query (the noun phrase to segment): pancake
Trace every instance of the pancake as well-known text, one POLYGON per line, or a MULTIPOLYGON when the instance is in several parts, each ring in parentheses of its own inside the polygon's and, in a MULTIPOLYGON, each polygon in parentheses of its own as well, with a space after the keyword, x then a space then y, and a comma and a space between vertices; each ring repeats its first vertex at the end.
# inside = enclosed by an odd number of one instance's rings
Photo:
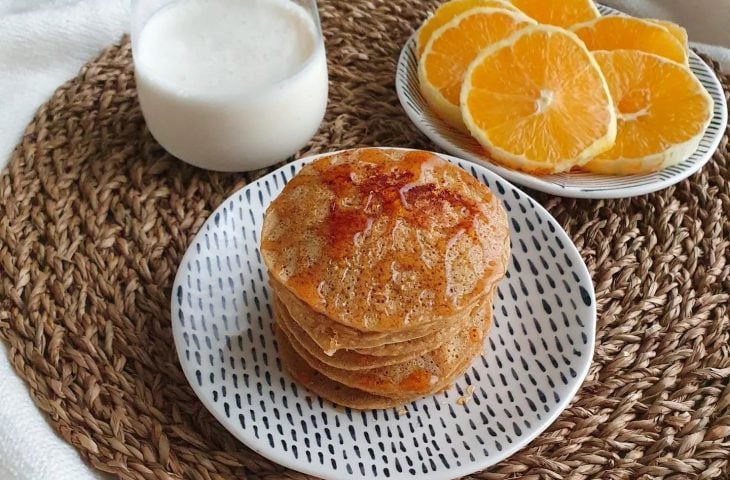
MULTIPOLYGON (((506 214, 500 200, 467 172, 428 152, 381 149, 354 149, 318 159, 302 168, 267 209, 262 232, 261 252, 271 277, 300 300, 311 310, 336 323, 351 327, 354 331, 399 334, 398 341, 426 336, 441 319, 458 316, 474 304, 505 274, 509 252, 509 233, 506 214)), ((383 340, 360 343, 360 347, 378 346, 395 342, 383 340)), ((294 319, 307 330, 286 299, 282 296, 294 319)))
POLYGON ((276 325, 274 329, 277 342, 279 355, 282 365, 295 381, 316 395, 342 406, 360 410, 383 409, 399 406, 409 402, 409 399, 396 399, 378 396, 345 386, 332 380, 313 369, 294 351, 287 336, 282 333, 276 325))
POLYGON ((417 339, 423 339, 424 343, 431 340, 427 337, 452 326, 463 324, 469 318, 469 308, 451 317, 440 319, 436 322, 420 325, 416 328, 401 332, 363 332, 348 326, 335 322, 324 315, 313 311, 303 302, 274 279, 270 277, 270 283, 275 296, 285 305, 292 319, 303 329, 307 331, 310 336, 326 354, 331 355, 340 350, 384 347, 391 344, 400 343, 417 339))
POLYGON ((268 270, 273 295, 275 330, 282 365, 296 381, 325 399, 357 409, 390 408, 445 389, 480 355, 492 318, 492 297, 497 282, 504 276, 509 258, 509 227, 501 201, 465 171, 428 152, 381 149, 356 149, 321 158, 303 167, 268 208, 264 220, 260 250, 268 270))
POLYGON ((335 368, 320 361, 305 350, 295 335, 283 328, 278 328, 288 339, 295 352, 313 369, 334 381, 355 389, 364 391, 377 396, 402 399, 425 396, 439 391, 446 387, 470 365, 474 357, 482 351, 485 336, 491 324, 492 313, 491 302, 488 302, 457 335, 431 352, 399 364, 362 370, 352 371, 335 368))
MULTIPOLYGON (((456 335, 463 326, 463 321, 458 322, 454 321, 449 325, 445 325, 434 332, 426 336, 404 342, 390 343, 375 347, 358 348, 351 350, 364 355, 375 356, 389 356, 402 355, 405 351, 412 352, 419 351, 425 353, 444 343, 444 341, 456 335)), ((485 296, 492 305, 492 299, 496 286, 485 296)))
POLYGON ((393 356, 402 355, 406 352, 419 352, 424 353, 429 351, 441 344, 447 339, 457 334, 458 330, 463 326, 464 321, 454 322, 451 324, 440 327, 434 332, 428 335, 421 337, 401 342, 391 343, 373 347, 354 348, 350 350, 364 355, 375 356, 393 356))
MULTIPOLYGON (((287 309, 278 298, 274 298, 274 308, 276 312, 276 320, 286 332, 290 334, 307 352, 321 362, 332 367, 347 370, 362 370, 398 364, 422 355, 437 348, 458 332, 464 325, 458 324, 449 329, 443 331, 448 334, 437 335, 433 334, 414 341, 415 345, 410 341, 390 345, 396 353, 392 355, 381 355, 377 356, 365 354, 352 350, 339 350, 332 355, 326 354, 309 335, 306 331, 293 321, 287 309), (431 341, 423 341, 424 338, 431 341)), ((476 310, 484 308, 484 304, 479 304, 472 310, 471 315, 477 315, 476 310)))
POLYGON ((277 324, 291 337, 296 338, 298 342, 307 352, 322 362, 330 366, 347 370, 360 370, 402 363, 426 352, 419 352, 390 356, 379 356, 365 355, 349 350, 339 350, 332 355, 327 355, 308 334, 305 330, 292 320, 286 307, 282 305, 279 299, 275 297, 274 304, 277 324))

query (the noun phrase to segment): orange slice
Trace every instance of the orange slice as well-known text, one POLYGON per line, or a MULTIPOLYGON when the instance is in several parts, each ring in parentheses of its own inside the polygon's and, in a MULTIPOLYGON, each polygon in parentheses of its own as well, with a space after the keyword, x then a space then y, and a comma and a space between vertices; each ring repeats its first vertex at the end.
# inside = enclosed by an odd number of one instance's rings
POLYGON ((662 56, 681 63, 687 63, 687 53, 684 47, 667 28, 650 21, 631 17, 607 16, 595 20, 576 25, 571 28, 584 42, 589 50, 604 50, 627 49, 638 50, 662 56))
POLYGON ((563 27, 568 27, 577 23, 584 22, 600 17, 599 11, 591 0, 511 0, 511 3, 521 11, 538 22, 563 27))
POLYGON ((434 32, 425 48, 418 67, 418 73, 420 88, 426 100, 438 115, 457 128, 464 129, 459 103, 463 77, 469 65, 485 47, 505 38, 521 28, 536 23, 523 14, 502 9, 480 7, 469 10, 457 16, 434 32))
POLYGON ((470 9, 478 7, 500 8, 515 11, 518 9, 506 0, 452 0, 441 5, 422 25, 418 30, 416 38, 417 52, 419 59, 422 54, 425 47, 434 32, 454 18, 470 9))
POLYGON ((682 161, 695 151, 712 116, 713 106, 711 98, 695 76, 685 66, 655 55, 634 50, 594 51, 595 57, 604 74, 617 109, 618 125, 615 145, 586 164, 584 168, 597 173, 626 175, 653 172, 682 161))
POLYGON ((484 50, 468 68, 461 93, 461 107, 464 121, 471 133, 494 159, 510 167, 534 173, 551 173, 565 171, 576 165, 581 165, 612 146, 616 135, 616 117, 613 104, 604 78, 592 55, 575 35, 563 29, 542 25, 526 27, 504 40, 484 50))
POLYGON ((688 36, 686 29, 677 24, 670 21, 658 19, 652 19, 648 21, 650 21, 666 28, 682 45, 687 52, 689 47, 689 43, 688 36))

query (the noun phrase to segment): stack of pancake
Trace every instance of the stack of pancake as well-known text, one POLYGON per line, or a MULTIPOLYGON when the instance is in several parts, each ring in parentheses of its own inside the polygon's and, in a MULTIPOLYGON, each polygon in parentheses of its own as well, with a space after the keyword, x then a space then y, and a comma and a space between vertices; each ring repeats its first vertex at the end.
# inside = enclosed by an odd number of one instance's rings
POLYGON ((506 214, 499 199, 465 171, 428 152, 370 148, 352 150, 324 157, 305 166, 288 184, 266 212, 261 241, 261 250, 274 294, 275 332, 282 364, 299 383, 320 396, 341 405, 361 409, 384 408, 403 404, 448 387, 483 350, 484 340, 491 323, 492 299, 496 284, 505 273, 509 255, 509 235, 506 214))

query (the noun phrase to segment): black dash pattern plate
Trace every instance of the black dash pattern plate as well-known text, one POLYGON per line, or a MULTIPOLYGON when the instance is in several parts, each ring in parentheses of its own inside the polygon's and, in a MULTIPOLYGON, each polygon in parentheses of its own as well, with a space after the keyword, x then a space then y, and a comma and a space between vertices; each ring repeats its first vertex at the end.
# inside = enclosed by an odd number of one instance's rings
POLYGON ((235 192, 216 209, 191 243, 179 266, 172 291, 171 316, 175 343, 184 373, 201 401, 234 436, 258 453, 286 467, 327 479, 443 479, 463 476, 490 466, 516 452, 550 425, 569 403, 587 374, 594 348, 595 312, 594 290, 588 271, 573 243, 551 215, 527 195, 484 167, 451 156, 441 156, 468 171, 502 199, 509 214, 513 253, 506 278, 499 285, 495 299, 493 326, 485 343, 485 352, 448 391, 407 404, 405 411, 390 410, 358 411, 336 407, 297 385, 282 368, 272 330, 271 290, 259 250, 260 232, 265 209, 297 171, 312 158, 293 162, 235 192), (473 395, 464 406, 457 401, 473 390, 473 395))

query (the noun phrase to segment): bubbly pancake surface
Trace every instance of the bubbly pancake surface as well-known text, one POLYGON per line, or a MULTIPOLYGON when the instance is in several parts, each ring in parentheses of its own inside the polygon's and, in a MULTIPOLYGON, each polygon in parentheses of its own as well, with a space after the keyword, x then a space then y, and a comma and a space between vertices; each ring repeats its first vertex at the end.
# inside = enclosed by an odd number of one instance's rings
POLYGON ((433 323, 437 319, 458 314, 475 303, 504 275, 509 251, 508 224, 502 204, 487 188, 463 170, 428 152, 379 149, 357 149, 319 159, 305 166, 287 185, 267 211, 263 227, 261 251, 271 277, 313 310, 337 322, 364 332, 403 332, 433 323))
POLYGON ((292 320, 305 330, 309 335, 327 355, 332 355, 336 352, 343 349, 373 349, 377 352, 390 351, 384 355, 393 354, 393 350, 402 350, 393 346, 418 340, 429 342, 429 337, 450 328, 456 329, 467 320, 469 313, 469 308, 450 317, 445 317, 429 323, 424 323, 408 330, 397 332, 363 332, 352 327, 337 322, 324 315, 313 310, 304 302, 274 279, 270 279, 272 289, 277 298, 286 306, 292 320))

